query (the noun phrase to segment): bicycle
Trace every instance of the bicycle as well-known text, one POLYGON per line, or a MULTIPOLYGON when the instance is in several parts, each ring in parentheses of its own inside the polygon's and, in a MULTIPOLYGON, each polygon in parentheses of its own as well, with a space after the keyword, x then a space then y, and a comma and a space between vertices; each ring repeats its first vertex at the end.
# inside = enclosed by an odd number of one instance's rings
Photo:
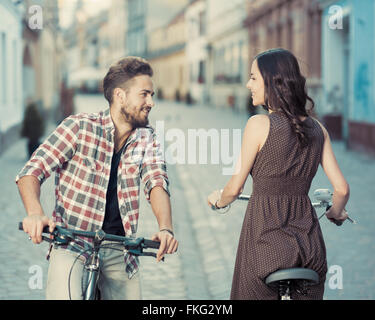
MULTIPOLYGON (((271 288, 278 291, 278 300, 292 300, 291 295, 293 291, 302 294, 306 294, 309 286, 315 285, 319 283, 319 275, 314 270, 307 268, 289 268, 287 269, 280 269, 268 275, 265 279, 265 283, 271 288)), ((316 189, 314 192, 314 197, 318 202, 311 203, 314 208, 325 208, 325 212, 317 219, 320 220, 325 215, 327 210, 332 206, 331 199, 332 201, 332 192, 328 189, 316 189)), ((249 201, 251 196, 242 194, 236 199, 249 201)), ((223 207, 221 213, 220 210, 215 208, 215 210, 222 214, 227 213, 230 207, 223 207)), ((337 226, 341 226, 344 223, 340 221, 333 221, 337 226)), ((348 216, 347 220, 354 224, 358 223, 348 216)))
MULTIPOLYGON (((100 293, 98 287, 98 283, 100 271, 100 264, 99 262, 100 256, 99 252, 101 248, 111 248, 111 247, 107 245, 102 245, 102 242, 106 240, 121 243, 124 245, 124 250, 136 256, 151 256, 156 258, 156 252, 145 252, 144 249, 159 249, 160 242, 149 240, 142 237, 138 238, 131 238, 115 235, 107 234, 101 229, 94 232, 75 230, 56 226, 52 233, 49 232, 49 228, 48 226, 43 229, 43 234, 50 234, 49 238, 42 234, 42 239, 56 246, 65 245, 75 241, 77 237, 85 237, 93 239, 93 245, 90 249, 84 250, 77 256, 70 270, 68 281, 69 294, 69 298, 71 301, 70 284, 70 278, 73 267, 79 257, 86 253, 90 253, 84 267, 87 272, 86 283, 82 283, 84 288, 83 293, 84 300, 100 300, 100 293)), ((23 230, 23 226, 22 222, 19 222, 19 230, 23 230)), ((112 248, 115 250, 120 250, 117 248, 112 248)), ((161 260, 164 261, 164 256, 161 260)))

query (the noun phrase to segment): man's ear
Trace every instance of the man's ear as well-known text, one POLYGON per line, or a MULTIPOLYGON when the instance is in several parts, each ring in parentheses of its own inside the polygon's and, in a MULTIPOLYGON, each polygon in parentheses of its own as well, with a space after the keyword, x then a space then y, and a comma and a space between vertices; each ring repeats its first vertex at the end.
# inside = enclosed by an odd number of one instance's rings
POLYGON ((127 97, 126 96, 126 91, 120 88, 115 88, 113 92, 114 99, 115 97, 117 101, 118 100, 122 103, 124 103, 127 97))

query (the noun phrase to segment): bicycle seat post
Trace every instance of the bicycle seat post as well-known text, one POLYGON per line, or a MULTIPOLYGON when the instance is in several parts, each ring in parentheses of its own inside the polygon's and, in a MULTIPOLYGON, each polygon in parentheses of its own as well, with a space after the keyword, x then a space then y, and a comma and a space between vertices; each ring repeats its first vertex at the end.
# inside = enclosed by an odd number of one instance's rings
POLYGON ((291 291, 291 281, 287 280, 285 281, 279 281, 279 285, 278 289, 279 297, 280 300, 291 300, 291 295, 290 297, 291 291))

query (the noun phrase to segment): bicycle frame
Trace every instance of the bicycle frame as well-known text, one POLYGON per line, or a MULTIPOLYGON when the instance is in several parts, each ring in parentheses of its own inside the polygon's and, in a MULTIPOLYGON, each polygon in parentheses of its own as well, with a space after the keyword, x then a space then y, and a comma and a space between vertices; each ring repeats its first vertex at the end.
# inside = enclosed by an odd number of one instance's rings
POLYGON ((93 252, 90 257, 90 261, 88 265, 85 265, 85 269, 88 270, 88 281, 86 286, 85 284, 84 300, 96 300, 98 297, 98 287, 97 289, 100 267, 100 263, 99 254, 100 246, 105 237, 105 233, 100 230, 96 232, 94 240, 93 252))

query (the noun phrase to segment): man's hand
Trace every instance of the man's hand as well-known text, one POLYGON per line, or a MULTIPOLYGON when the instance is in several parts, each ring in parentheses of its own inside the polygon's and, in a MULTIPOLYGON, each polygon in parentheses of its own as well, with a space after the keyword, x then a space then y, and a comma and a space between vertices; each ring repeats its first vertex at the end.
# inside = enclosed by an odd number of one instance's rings
POLYGON ((47 216, 38 214, 31 214, 24 218, 23 223, 23 230, 27 233, 28 233, 30 237, 34 244, 38 244, 42 242, 42 233, 43 229, 45 226, 49 226, 49 231, 51 232, 53 231, 55 227, 55 223, 50 219, 47 216))
POLYGON ((171 254, 177 251, 178 245, 178 241, 167 231, 159 231, 159 232, 153 235, 151 240, 160 242, 160 246, 158 251, 157 254, 157 260, 158 262, 162 259, 165 254, 171 254))

